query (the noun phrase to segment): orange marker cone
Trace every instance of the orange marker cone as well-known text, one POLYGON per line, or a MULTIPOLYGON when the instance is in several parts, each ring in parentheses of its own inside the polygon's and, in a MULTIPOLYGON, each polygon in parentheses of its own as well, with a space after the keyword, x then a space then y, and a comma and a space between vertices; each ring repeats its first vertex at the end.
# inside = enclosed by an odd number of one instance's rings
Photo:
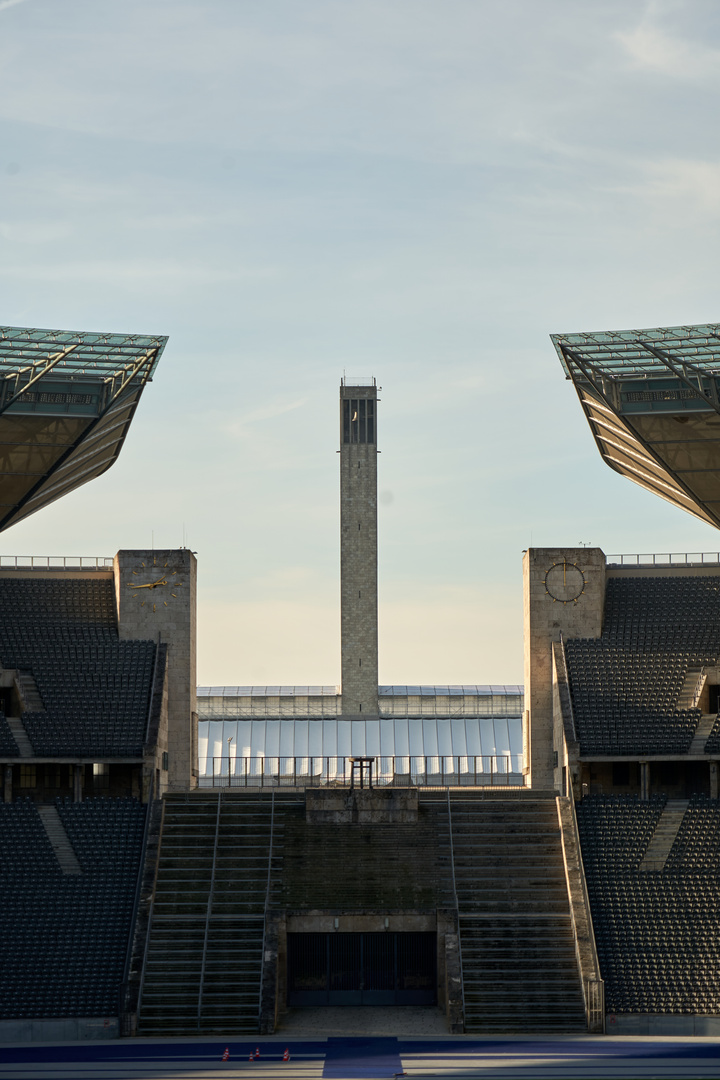
POLYGON ((286 1048, 284 1052, 282 1060, 285 1061, 289 1061, 290 1059, 289 1048, 286 1048))
POLYGON ((254 1056, 256 1060, 259 1059, 260 1059, 260 1052, 259 1048, 256 1048, 255 1054, 254 1056))
POLYGON ((254 1061, 255 1057, 255 1056, 251 1050, 248 1061, 254 1061))
POLYGON ((222 1056, 221 1060, 225 1061, 229 1060, 229 1048, 226 1048, 222 1056))

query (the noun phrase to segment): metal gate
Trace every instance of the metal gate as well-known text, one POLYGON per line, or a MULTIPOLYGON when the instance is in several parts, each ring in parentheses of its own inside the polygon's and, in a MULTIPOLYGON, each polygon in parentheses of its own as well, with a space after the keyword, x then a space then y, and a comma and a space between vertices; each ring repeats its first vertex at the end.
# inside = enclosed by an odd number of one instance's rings
POLYGON ((288 1005, 298 1007, 329 1005, 436 1005, 436 933, 379 932, 373 933, 288 933, 287 938, 287 969, 288 1005))

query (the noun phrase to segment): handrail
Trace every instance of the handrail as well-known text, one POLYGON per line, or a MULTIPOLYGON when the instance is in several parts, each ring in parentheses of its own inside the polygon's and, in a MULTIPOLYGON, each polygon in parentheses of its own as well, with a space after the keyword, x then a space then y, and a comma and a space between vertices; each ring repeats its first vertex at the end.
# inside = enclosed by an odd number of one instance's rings
POLYGON ((139 869, 137 877, 131 920, 131 928, 128 943, 122 981, 123 985, 127 983, 131 963, 135 925, 141 892, 148 838, 154 799, 154 771, 150 778, 146 815, 144 826, 139 869))
POLYGON ((464 987, 464 978, 462 956, 462 948, 459 917, 459 906, 456 883, 456 875, 454 857, 454 846, 452 828, 452 818, 450 794, 449 789, 446 789, 450 856, 451 876, 453 893, 454 905, 457 921, 458 956, 460 976, 460 985, 462 1005, 462 1022, 464 1027, 465 1008, 464 987))
POLYGON ((694 553, 667 553, 655 554, 651 553, 631 554, 610 554, 606 556, 606 563, 607 567, 616 566, 635 566, 639 568, 658 566, 662 567, 671 566, 691 566, 716 565, 720 564, 720 552, 703 553, 698 552, 694 553))
MULTIPOLYGON (((275 791, 271 790, 271 812, 268 859, 268 867, 265 902, 263 916, 261 963, 261 970, 264 970, 267 922, 270 899, 271 886, 272 882, 272 866, 274 831, 275 791)), ((258 1017, 259 1027, 262 1018, 263 996, 263 980, 261 974, 260 988, 260 992, 258 1004, 258 1017)))
POLYGON ((587 920, 587 938, 590 954, 592 973, 588 975, 583 969, 583 958, 580 949, 570 875, 561 810, 561 797, 556 797, 556 803, 568 897, 570 915, 576 959, 581 980, 587 1021, 589 1032, 598 1026, 605 1033, 604 984, 600 968, 589 897, 582 856, 574 799, 571 795, 566 798, 570 808, 570 821, 577 858, 578 875, 582 898, 587 920))
POLYGON ((146 808, 146 819, 144 824, 140 860, 135 888, 128 941, 122 979, 119 992, 119 1017, 122 1024, 122 1015, 125 1011, 124 1005, 127 993, 130 969, 134 944, 136 922, 139 906, 145 867, 145 861, 150 824, 154 798, 154 772, 150 778, 150 783, 146 808))
POLYGON ((207 952, 210 919, 213 900, 215 875, 216 871, 219 831, 221 811, 222 791, 219 790, 214 844, 213 851, 213 858, 206 913, 205 928, 198 994, 197 1019, 198 1029, 200 1025, 207 952))
POLYGON ((561 631, 560 638, 560 651, 564 669, 562 675, 564 684, 567 689, 567 698, 569 709, 569 713, 574 741, 578 743, 577 728, 574 714, 574 710, 570 688, 568 670, 567 656, 563 634, 561 631))
POLYGON ((107 571, 113 569, 114 561, 112 557, 68 556, 20 556, 0 555, 0 569, 41 570, 98 570, 107 571))
POLYGON ((700 670, 692 700, 692 706, 694 709, 697 705, 704 689, 707 678, 707 672, 706 667, 704 664, 700 670))
POLYGON ((149 737, 153 713, 158 665, 159 652, 161 644, 160 640, 160 634, 158 634, 158 640, 155 644, 152 675, 146 726, 143 746, 147 745, 149 737))
MULTIPOLYGON (((156 875, 148 916, 142 962, 140 983, 138 993, 138 1019, 141 1011, 144 985, 144 978, 146 970, 150 936, 154 908, 157 879, 156 875)), ((165 809, 165 803, 163 799, 161 802, 161 819, 159 825, 158 864, 160 859, 165 809)))

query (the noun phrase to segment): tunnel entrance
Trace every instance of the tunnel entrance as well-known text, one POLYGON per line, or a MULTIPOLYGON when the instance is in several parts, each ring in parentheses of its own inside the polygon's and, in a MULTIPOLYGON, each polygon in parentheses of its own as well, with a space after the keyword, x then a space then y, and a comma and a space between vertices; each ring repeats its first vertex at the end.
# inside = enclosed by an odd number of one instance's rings
POLYGON ((337 933, 287 933, 287 966, 288 1006, 295 1007, 382 1005, 433 1005, 437 1003, 436 934, 431 932, 389 932, 337 933))

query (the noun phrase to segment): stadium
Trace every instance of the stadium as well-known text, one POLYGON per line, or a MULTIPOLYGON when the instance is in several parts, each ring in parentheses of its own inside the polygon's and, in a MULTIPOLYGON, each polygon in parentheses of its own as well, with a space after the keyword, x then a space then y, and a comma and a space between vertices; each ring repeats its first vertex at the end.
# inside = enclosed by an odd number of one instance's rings
MULTIPOLYGON (((599 548, 531 548, 524 553, 524 685, 378 685, 377 502, 378 389, 374 379, 352 379, 340 385, 341 682, 339 686, 196 686, 196 558, 190 550, 125 550, 93 560, 1 558, 0 565, 0 728, 3 964, 0 973, 0 1038, 5 1041, 281 1034, 312 1011, 345 1007, 427 1009, 449 1035, 720 1035, 720 791, 720 558, 716 555, 607 555, 599 548)), ((611 468, 707 523, 720 526, 720 325, 553 336, 566 379, 572 380, 601 455, 611 468)), ((0 328, 1 530, 102 474, 117 459, 143 393, 165 348, 166 338, 0 328)))

